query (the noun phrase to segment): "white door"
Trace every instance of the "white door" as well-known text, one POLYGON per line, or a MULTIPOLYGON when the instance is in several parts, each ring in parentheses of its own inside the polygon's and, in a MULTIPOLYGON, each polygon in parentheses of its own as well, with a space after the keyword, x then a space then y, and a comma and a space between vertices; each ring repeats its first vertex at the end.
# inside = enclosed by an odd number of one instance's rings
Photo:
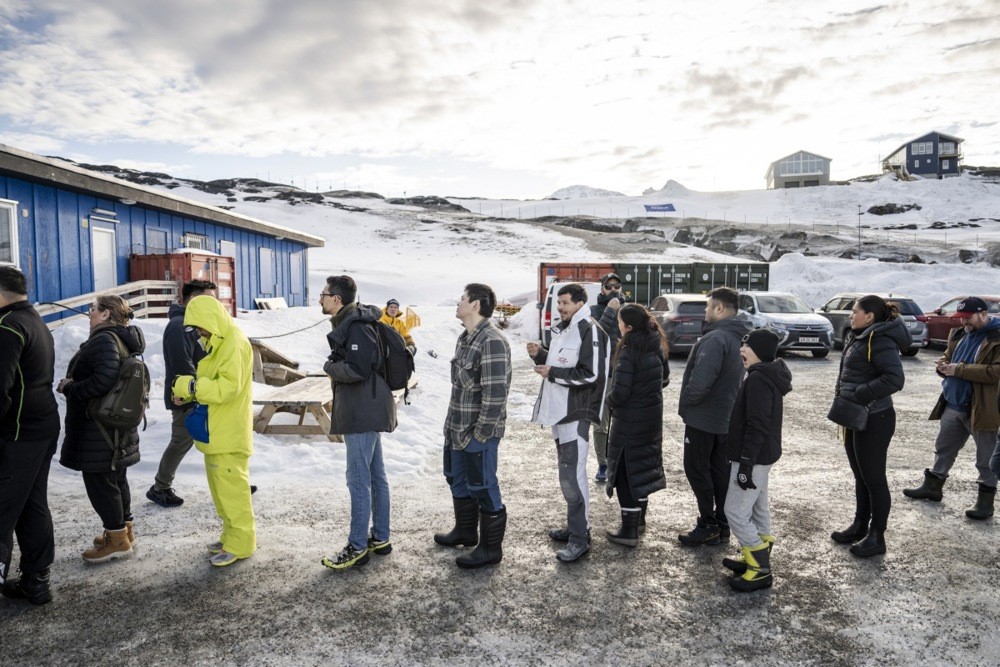
POLYGON ((93 291, 100 291, 116 287, 118 283, 116 268, 117 264, 115 230, 92 227, 91 240, 93 276, 94 284, 93 291))
POLYGON ((290 290, 293 306, 302 306, 306 305, 303 293, 304 291, 302 252, 290 254, 290 290))

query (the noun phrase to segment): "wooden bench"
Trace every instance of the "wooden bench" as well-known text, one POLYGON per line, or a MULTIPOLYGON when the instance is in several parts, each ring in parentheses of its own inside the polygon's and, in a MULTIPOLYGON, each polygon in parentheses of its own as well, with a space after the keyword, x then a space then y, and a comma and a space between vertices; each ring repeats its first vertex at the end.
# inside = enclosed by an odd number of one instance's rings
POLYGON ((253 381, 276 386, 283 386, 302 379, 307 376, 298 370, 299 363, 286 357, 278 351, 257 339, 250 338, 253 357, 253 381))
MULTIPOLYGON (((279 435, 319 435, 326 436, 330 442, 344 442, 340 434, 331 434, 330 414, 332 410, 332 389, 330 379, 326 374, 307 376, 284 386, 256 390, 252 404, 262 406, 261 410, 254 418, 254 431, 262 434, 279 435), (298 424, 271 424, 272 417, 281 412, 292 413, 299 416, 298 424), (316 423, 304 423, 307 415, 311 416, 316 423)), ((400 390, 392 393, 397 403, 401 400, 404 392, 400 390)), ((412 376, 408 386, 413 389, 417 384, 417 377, 412 376)))

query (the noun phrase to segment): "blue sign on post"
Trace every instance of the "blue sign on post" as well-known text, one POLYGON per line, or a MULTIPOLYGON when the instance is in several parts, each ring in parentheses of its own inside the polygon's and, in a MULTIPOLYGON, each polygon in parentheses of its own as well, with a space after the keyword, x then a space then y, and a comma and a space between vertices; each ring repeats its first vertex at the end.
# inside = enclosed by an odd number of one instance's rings
POLYGON ((673 204, 669 204, 649 205, 644 205, 646 212, 675 212, 676 210, 673 204))

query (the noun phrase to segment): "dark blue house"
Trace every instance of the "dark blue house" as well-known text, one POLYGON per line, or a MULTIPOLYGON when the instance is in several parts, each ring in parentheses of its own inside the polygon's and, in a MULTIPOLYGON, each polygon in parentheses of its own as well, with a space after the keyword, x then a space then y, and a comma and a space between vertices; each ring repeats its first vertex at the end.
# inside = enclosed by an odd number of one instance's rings
POLYGON ((324 246, 324 239, 77 167, 70 163, 0 145, 0 264, 15 265, 27 275, 30 300, 37 302, 56 301, 130 282, 128 257, 133 254, 163 254, 182 248, 195 248, 235 258, 235 289, 238 308, 254 309, 256 297, 283 297, 290 306, 307 305, 307 248, 324 246))
POLYGON ((965 140, 939 132, 931 132, 905 143, 883 160, 883 168, 884 172, 895 171, 903 177, 913 176, 938 179, 959 175, 961 171, 961 162, 963 158, 960 145, 965 140))

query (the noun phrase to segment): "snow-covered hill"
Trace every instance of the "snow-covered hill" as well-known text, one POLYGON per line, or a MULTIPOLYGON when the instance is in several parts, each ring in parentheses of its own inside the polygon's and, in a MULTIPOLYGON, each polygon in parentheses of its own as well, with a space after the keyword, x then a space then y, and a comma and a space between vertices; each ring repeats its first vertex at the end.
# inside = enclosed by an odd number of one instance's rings
POLYGON ((559 189, 548 196, 547 199, 552 200, 579 199, 601 197, 609 197, 626 196, 622 193, 583 185, 574 185, 559 189))

